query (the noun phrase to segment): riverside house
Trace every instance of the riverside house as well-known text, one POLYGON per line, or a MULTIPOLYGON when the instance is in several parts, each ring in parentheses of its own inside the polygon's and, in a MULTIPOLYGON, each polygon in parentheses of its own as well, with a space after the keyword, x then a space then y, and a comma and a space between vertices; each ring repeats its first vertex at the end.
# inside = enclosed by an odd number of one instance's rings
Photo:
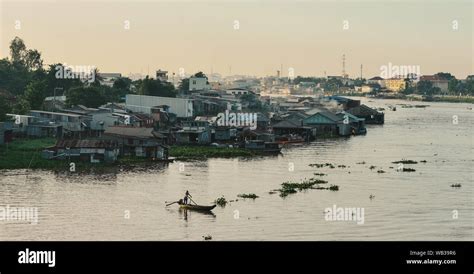
POLYGON ((103 162, 112 163, 116 161, 119 154, 119 147, 117 142, 112 140, 93 140, 81 139, 83 140, 74 139, 72 140, 58 140, 55 146, 42 152, 42 157, 48 159, 69 159, 74 161, 76 160, 93 163, 99 163, 103 162))
POLYGON ((339 129, 341 124, 344 119, 328 111, 320 111, 304 119, 303 120, 303 125, 312 128, 312 132, 319 136, 335 136, 339 135, 339 129))
POLYGON ((211 144, 211 132, 208 121, 186 121, 182 123, 182 129, 175 132, 176 140, 178 144, 211 144))
POLYGON ((104 139, 114 140, 118 142, 120 149, 120 156, 128 156, 143 157, 161 160, 167 160, 169 155, 169 147, 163 144, 159 135, 159 133, 154 132, 154 128, 127 127, 123 126, 113 126, 106 129, 103 136, 104 139))
POLYGON ((66 113, 58 112, 52 112, 36 110, 30 110, 30 116, 37 117, 40 121, 52 122, 61 126, 63 130, 73 137, 86 136, 90 128, 91 117, 86 116, 77 114, 66 113))

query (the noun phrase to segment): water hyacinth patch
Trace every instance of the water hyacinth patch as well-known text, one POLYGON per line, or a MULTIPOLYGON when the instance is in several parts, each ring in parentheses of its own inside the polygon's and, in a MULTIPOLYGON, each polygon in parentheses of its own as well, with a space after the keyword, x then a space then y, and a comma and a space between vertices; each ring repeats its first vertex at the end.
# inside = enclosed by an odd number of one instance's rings
POLYGON ((237 195, 237 197, 247 199, 255 199, 260 197, 255 194, 250 193, 248 194, 241 194, 237 195))

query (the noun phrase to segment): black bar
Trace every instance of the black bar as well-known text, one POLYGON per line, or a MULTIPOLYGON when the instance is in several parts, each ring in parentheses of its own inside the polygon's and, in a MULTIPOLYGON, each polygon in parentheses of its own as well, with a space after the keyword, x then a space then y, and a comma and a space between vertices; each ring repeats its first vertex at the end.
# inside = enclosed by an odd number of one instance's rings
POLYGON ((395 270, 400 273, 463 273, 462 270, 473 273, 473 242, 219 242, 202 242, 4 242, 0 243, 0 273, 38 273, 38 271, 48 273, 65 273, 73 271, 83 271, 87 273, 94 271, 129 270, 133 273, 153 273, 158 272, 199 270, 217 272, 239 269, 243 271, 259 269, 266 270, 273 269, 277 271, 286 266, 295 271, 299 269, 313 272, 317 269, 340 270, 351 270, 355 273, 365 273, 369 272, 384 273, 395 270), (55 267, 50 267, 46 264, 18 264, 19 252, 27 250, 32 251, 55 251, 55 267), (407 264, 407 260, 422 260, 420 265, 407 264), (444 262, 440 265, 425 260, 440 260, 444 262))

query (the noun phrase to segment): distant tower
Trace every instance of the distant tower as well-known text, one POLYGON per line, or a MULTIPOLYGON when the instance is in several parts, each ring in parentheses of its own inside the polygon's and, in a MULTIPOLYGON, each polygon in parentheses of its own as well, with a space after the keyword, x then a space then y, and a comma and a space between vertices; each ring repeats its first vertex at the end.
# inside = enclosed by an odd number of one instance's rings
POLYGON ((342 77, 345 78, 347 77, 345 67, 345 54, 343 54, 342 59, 342 77))
POLYGON ((281 74, 281 71, 279 70, 277 70, 277 78, 280 78, 281 74))
POLYGON ((361 64, 360 69, 360 78, 362 81, 363 77, 363 64, 361 64))

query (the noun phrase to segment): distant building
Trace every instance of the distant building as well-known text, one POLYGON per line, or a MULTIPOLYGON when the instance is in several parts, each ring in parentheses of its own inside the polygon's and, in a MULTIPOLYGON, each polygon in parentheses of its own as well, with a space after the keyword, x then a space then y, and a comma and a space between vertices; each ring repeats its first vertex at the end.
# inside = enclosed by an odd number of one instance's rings
POLYGON ((448 92, 449 84, 449 80, 443 79, 435 75, 424 75, 420 77, 420 81, 427 81, 432 83, 433 87, 439 88, 441 91, 441 92, 445 93, 448 92))
POLYGON ((370 84, 376 84, 380 86, 381 88, 385 88, 385 83, 383 78, 378 76, 374 77, 373 77, 367 80, 367 83, 370 84))
POLYGON ((160 68, 157 72, 156 70, 156 79, 160 80, 162 82, 167 82, 168 80, 168 71, 162 71, 160 68))
POLYGON ((386 79, 384 80, 385 86, 387 89, 393 92, 399 92, 404 90, 406 86, 406 83, 404 78, 399 78, 395 77, 395 78, 386 79))
POLYGON ((193 100, 189 99, 167 97, 163 97, 139 95, 126 94, 126 108, 132 110, 133 112, 149 114, 152 113, 152 108, 157 107, 155 106, 165 105, 169 107, 168 111, 176 115, 177 117, 182 118, 193 117, 193 100))
POLYGON ((246 89, 242 88, 233 88, 231 89, 227 89, 226 92, 227 94, 231 94, 235 96, 238 96, 251 93, 246 89))
POLYGON ((98 76, 103 79, 101 79, 100 83, 107 86, 112 87, 115 81, 120 78, 122 77, 121 73, 99 73, 98 76))
POLYGON ((190 78, 189 79, 189 91, 210 90, 210 85, 207 78, 201 77, 192 77, 190 78))

